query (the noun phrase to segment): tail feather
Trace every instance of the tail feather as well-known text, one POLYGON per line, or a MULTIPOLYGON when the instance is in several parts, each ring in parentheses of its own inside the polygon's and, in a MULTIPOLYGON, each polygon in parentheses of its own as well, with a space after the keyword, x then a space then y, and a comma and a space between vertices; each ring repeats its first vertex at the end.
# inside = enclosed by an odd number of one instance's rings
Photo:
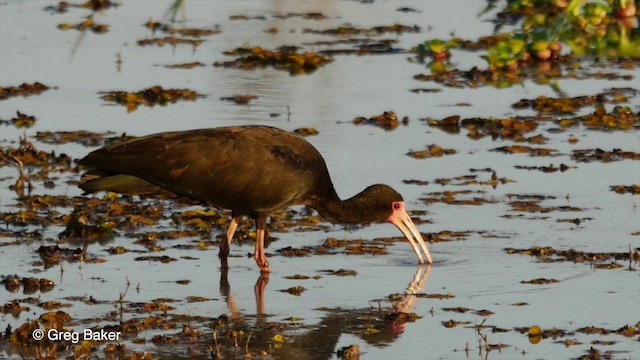
POLYGON ((165 189, 134 176, 107 172, 95 169, 85 173, 81 178, 81 182, 78 186, 87 194, 103 191, 109 191, 129 195, 141 195, 174 198, 178 195, 165 189))

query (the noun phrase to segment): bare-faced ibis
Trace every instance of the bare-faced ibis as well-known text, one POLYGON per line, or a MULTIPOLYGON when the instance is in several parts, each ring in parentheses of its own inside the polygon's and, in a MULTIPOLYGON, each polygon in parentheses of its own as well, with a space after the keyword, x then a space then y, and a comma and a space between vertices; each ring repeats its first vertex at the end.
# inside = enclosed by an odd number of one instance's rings
POLYGON ((219 257, 226 269, 230 244, 242 216, 250 216, 256 220, 257 234, 254 257, 263 274, 270 271, 264 248, 266 221, 271 212, 293 205, 306 205, 315 209, 325 219, 334 223, 361 224, 389 221, 398 227, 411 244, 420 263, 432 262, 427 246, 406 211, 402 196, 388 185, 372 185, 348 200, 341 200, 336 193, 323 158, 310 143, 293 133, 267 126, 235 126, 219 128, 160 133, 127 140, 95 150, 81 160, 79 164, 92 168, 82 176, 79 187, 87 193, 109 191, 131 195, 160 195, 185 196, 210 205, 232 210, 232 218, 226 234, 226 241, 221 241, 219 257))

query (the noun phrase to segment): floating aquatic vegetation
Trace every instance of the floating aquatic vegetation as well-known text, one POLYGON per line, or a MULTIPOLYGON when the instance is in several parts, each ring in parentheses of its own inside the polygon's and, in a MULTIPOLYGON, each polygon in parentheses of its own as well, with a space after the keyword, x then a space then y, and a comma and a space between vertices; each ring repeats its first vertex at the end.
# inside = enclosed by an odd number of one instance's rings
POLYGON ((100 11, 119 6, 119 3, 108 0, 89 0, 79 3, 72 3, 65 1, 61 1, 55 6, 48 6, 44 9, 47 11, 51 11, 57 13, 65 13, 71 8, 76 8, 89 9, 95 11, 100 11))
MULTIPOLYGON (((491 169, 484 169, 483 171, 487 172, 491 171, 491 176, 489 180, 481 181, 476 174, 463 175, 450 178, 437 178, 432 182, 443 186, 447 185, 460 186, 467 186, 471 185, 490 186, 495 188, 499 185, 503 185, 508 183, 515 182, 514 180, 504 177, 499 177, 495 171, 491 169)), ((471 169, 472 172, 475 172, 474 169, 471 169)))
POLYGON ((438 203, 443 203, 449 205, 477 205, 492 204, 498 201, 494 199, 489 199, 484 196, 485 191, 473 190, 463 190, 459 191, 454 191, 432 192, 428 193, 429 197, 419 199, 427 204, 438 203), (482 196, 476 196, 476 194, 480 194, 482 196), (466 197, 463 199, 460 197, 466 197))
POLYGON ((180 100, 193 101, 202 96, 196 92, 188 89, 165 89, 160 86, 154 86, 135 93, 122 91, 114 91, 106 92, 101 98, 106 101, 114 102, 127 107, 128 112, 132 112, 136 110, 140 104, 151 107, 156 105, 160 105, 164 106, 173 103, 175 103, 180 100))
POLYGON ((625 160, 640 160, 640 153, 636 153, 629 151, 624 151, 620 149, 613 149, 612 151, 608 151, 597 148, 595 149, 573 150, 571 157, 573 161, 580 162, 587 162, 598 161, 607 163, 608 162, 618 161, 625 160))
POLYGON ((30 174, 28 178, 33 179, 45 179, 50 171, 67 171, 72 170, 72 160, 68 155, 64 154, 57 155, 54 151, 48 152, 36 149, 34 145, 25 137, 20 137, 18 148, 8 147, 4 147, 0 148, 0 167, 9 166, 18 166, 23 172, 25 168, 35 167, 39 167, 40 171, 36 174, 30 174))
POLYGON ((150 18, 144 26, 151 30, 155 33, 156 32, 160 32, 169 34, 174 35, 189 36, 194 37, 208 36, 221 33, 220 29, 211 29, 189 28, 184 27, 178 28, 173 27, 173 26, 154 21, 150 18))
POLYGON ((558 283, 559 281, 560 280, 553 279, 539 278, 535 278, 537 279, 527 280, 523 280, 519 283, 526 284, 542 285, 558 283))
POLYGON ((474 310, 469 308, 463 307, 445 307, 441 310, 448 312, 452 312, 461 313, 463 314, 470 311, 475 314, 477 315, 484 316, 489 316, 494 314, 492 311, 484 309, 482 310, 474 310))
POLYGON ((622 185, 612 185, 614 186, 610 186, 610 190, 615 192, 619 194, 625 194, 640 195, 640 185, 632 185, 628 186, 622 185))
POLYGON ((555 121, 564 128, 572 126, 579 123, 593 130, 603 130, 607 131, 616 130, 628 130, 636 127, 640 127, 640 113, 634 113, 628 106, 616 106, 608 113, 603 104, 598 104, 593 113, 572 118, 562 118, 555 121))
POLYGON ((341 26, 341 27, 323 30, 316 30, 307 28, 303 29, 303 33, 307 33, 324 35, 339 36, 365 35, 370 36, 380 35, 390 33, 394 34, 415 33, 421 32, 421 28, 417 26, 410 26, 398 24, 387 26, 377 26, 370 28, 357 28, 349 26, 341 26))
POLYGON ((447 328, 452 328, 456 327, 460 325, 468 325, 472 323, 469 321, 455 321, 451 319, 452 320, 444 321, 443 320, 442 325, 447 328))
POLYGON ((266 20, 266 17, 261 15, 254 16, 240 15, 230 15, 229 18, 229 20, 235 21, 242 20, 259 20, 263 21, 266 20))
POLYGON ((243 104, 248 104, 253 100, 257 99, 258 97, 254 95, 246 94, 248 95, 237 95, 230 97, 222 97, 221 100, 228 101, 232 102, 236 104, 240 104, 245 105, 243 104))
POLYGON ((278 70, 286 70, 292 75, 311 74, 321 67, 333 61, 330 57, 321 55, 311 51, 307 51, 303 53, 299 53, 297 47, 282 47, 274 51, 269 50, 258 47, 246 47, 237 48, 223 53, 229 56, 239 56, 234 60, 214 63, 215 67, 235 68, 245 70, 252 70, 260 68, 272 67, 278 70))
MULTIPOLYGON (((370 117, 371 118, 360 117, 356 117, 352 122, 357 125, 365 124, 377 126, 382 128, 388 131, 393 130, 399 126, 400 122, 395 112, 391 111, 385 111, 383 114, 370 117)), ((409 120, 408 117, 403 117, 401 121, 403 125, 407 125, 409 120)))
POLYGON ((109 135, 113 135, 116 133, 108 132, 99 133, 82 130, 78 131, 59 131, 55 132, 47 131, 38 131, 34 138, 43 143, 52 144, 64 144, 72 142, 81 144, 85 146, 96 146, 105 144, 104 138, 109 135))
MULTIPOLYGON (((139 46, 155 45, 160 46, 167 44, 174 46, 185 44, 191 45, 195 48, 199 46, 204 40, 201 37, 217 34, 221 32, 218 28, 212 29, 188 28, 176 28, 170 25, 154 21, 151 19, 144 25, 154 33, 159 32, 167 35, 163 37, 147 38, 136 41, 139 46)), ((179 65, 172 68, 190 68, 196 65, 179 65)))
POLYGON ((519 200, 508 202, 514 211, 522 212, 539 213, 546 213, 558 211, 562 212, 573 211, 583 211, 583 209, 575 207, 569 206, 557 206, 547 207, 541 206, 539 200, 531 200, 527 201, 519 200))
POLYGON ((576 263, 586 263, 593 264, 598 268, 607 269, 620 268, 623 267, 614 261, 621 261, 640 262, 640 249, 630 250, 627 252, 613 252, 605 253, 585 252, 578 250, 571 249, 567 250, 558 250, 551 247, 533 247, 527 249, 505 248, 504 250, 509 254, 520 254, 532 256, 543 262, 557 262, 570 261, 576 263))
POLYGON ((518 117, 500 119, 498 118, 469 118, 460 120, 460 116, 455 115, 440 120, 429 118, 425 119, 428 125, 432 127, 436 127, 448 133, 454 134, 458 134, 463 127, 468 131, 467 136, 472 139, 479 139, 490 135, 493 139, 508 139, 520 142, 527 142, 535 144, 543 144, 547 139, 541 135, 526 138, 523 134, 537 130, 538 122, 530 118, 516 118, 518 117))
POLYGON ((69 30, 74 29, 80 31, 84 31, 89 30, 97 34, 103 34, 109 32, 109 25, 96 23, 91 15, 83 21, 77 24, 64 23, 58 24, 58 29, 63 30, 69 30))
POLYGON ((278 291, 286 293, 297 296, 300 296, 306 289, 302 286, 295 286, 287 289, 279 290, 278 291))
POLYGON ((306 12, 298 13, 288 12, 290 13, 282 14, 277 14, 273 15, 273 18, 280 19, 301 18, 307 20, 314 20, 318 21, 325 20, 329 17, 320 12, 306 12))
POLYGON ((565 97, 561 98, 550 98, 542 95, 534 99, 522 99, 511 106, 516 109, 529 108, 543 113, 560 114, 572 114, 576 112, 581 108, 587 106, 594 106, 601 105, 606 103, 617 104, 628 102, 629 98, 638 95, 638 90, 631 88, 612 88, 598 94, 590 96, 565 97))
POLYGON ((357 274, 358 273, 354 270, 348 269, 341 269, 337 270, 319 270, 319 272, 326 273, 327 275, 342 276, 356 276, 357 274))
POLYGON ((283 248, 277 250, 278 253, 283 256, 290 257, 303 257, 311 255, 311 253, 310 249, 304 248, 294 248, 290 246, 283 248))
POLYGON ((50 87, 39 82, 31 83, 24 83, 18 86, 12 86, 4 87, 0 86, 0 100, 4 100, 11 97, 20 96, 27 97, 25 96, 37 95, 41 93, 50 89, 50 87))
POLYGON ((188 63, 176 64, 169 65, 165 65, 166 68, 173 69, 191 69, 197 67, 202 67, 206 66, 205 64, 198 62, 192 62, 188 63))
POLYGON ((492 149, 492 151, 500 152, 510 154, 528 154, 531 156, 555 156, 555 150, 547 148, 536 148, 527 146, 519 145, 512 145, 510 146, 506 146, 498 148, 492 149))
POLYGON ((35 124, 36 120, 36 116, 31 116, 24 114, 17 110, 15 117, 8 120, 0 120, 0 124, 11 125, 17 128, 30 128, 35 124))
MULTIPOLYGON (((589 71, 580 69, 581 57, 607 59, 636 66, 640 57, 640 38, 637 31, 638 21, 632 1, 611 2, 613 6, 609 6, 605 3, 588 3, 577 1, 560 1, 552 3, 513 1, 506 4, 505 9, 498 14, 496 35, 481 37, 477 42, 455 38, 449 40, 429 39, 413 48, 418 62, 425 63, 425 56, 435 59, 426 66, 432 71, 430 75, 415 75, 417 80, 438 82, 446 86, 459 87, 495 86, 499 88, 511 86, 530 79, 545 85, 552 79, 571 77, 590 76, 589 71), (468 71, 453 69, 449 62, 450 48, 468 51, 485 50, 487 54, 482 56, 487 61, 487 69, 472 68, 468 71), (506 24, 512 26, 520 22, 520 28, 508 33, 499 33, 498 29, 506 24)), ((618 74, 603 74, 604 78, 618 74)))
POLYGON ((556 165, 551 164, 547 166, 526 166, 516 165, 515 167, 516 169, 529 170, 535 170, 540 171, 546 173, 564 172, 570 169, 575 168, 577 167, 573 166, 569 166, 562 163, 558 166, 554 166, 556 165))
POLYGON ((173 36, 164 36, 166 37, 150 38, 142 39, 137 41, 138 46, 156 45, 161 47, 165 45, 165 44, 170 45, 174 47, 178 45, 183 44, 191 45, 195 48, 199 46, 204 40, 187 38, 180 38, 173 36))
POLYGON ((457 152, 453 149, 446 149, 434 144, 427 146, 427 149, 418 151, 411 151, 407 153, 407 155, 416 159, 423 159, 435 157, 441 157, 444 155, 451 155, 457 152))

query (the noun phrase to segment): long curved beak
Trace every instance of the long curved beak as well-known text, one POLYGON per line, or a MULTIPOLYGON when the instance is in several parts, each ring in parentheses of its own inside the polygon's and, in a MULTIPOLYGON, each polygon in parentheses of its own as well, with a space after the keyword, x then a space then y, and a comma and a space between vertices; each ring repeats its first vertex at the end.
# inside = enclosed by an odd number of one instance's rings
POLYGON ((394 210, 392 214, 388 219, 388 221, 395 225, 404 235, 409 241, 421 264, 425 264, 425 256, 427 264, 432 264, 432 259, 429 251, 420 233, 404 208, 404 203, 399 203, 403 206, 394 210))

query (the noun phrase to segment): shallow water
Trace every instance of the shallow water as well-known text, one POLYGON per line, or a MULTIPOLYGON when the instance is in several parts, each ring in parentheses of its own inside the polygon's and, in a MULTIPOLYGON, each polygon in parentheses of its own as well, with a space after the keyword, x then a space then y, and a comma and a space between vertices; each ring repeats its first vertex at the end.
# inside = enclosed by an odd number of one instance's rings
MULTIPOLYGON (((178 248, 200 242, 195 237, 158 241, 164 251, 154 254, 121 233, 107 243, 89 245, 89 256, 106 258, 104 263, 68 263, 48 268, 33 265, 40 245, 52 245, 64 226, 43 227, 43 240, 28 241, 14 234, 23 228, 5 227, 0 243, 0 274, 53 279, 54 290, 30 295, 0 290, 0 305, 34 296, 41 302, 56 300, 73 306, 61 309, 71 315, 73 330, 110 325, 141 315, 127 311, 119 319, 112 316, 122 292, 128 305, 164 298, 175 308, 167 313, 214 319, 224 314, 253 323, 256 351, 264 350, 274 358, 335 358, 337 348, 358 343, 363 359, 413 358, 446 359, 454 358, 523 359, 577 358, 593 347, 621 359, 640 358, 639 336, 586 334, 575 330, 590 326, 614 330, 640 322, 640 281, 637 263, 619 262, 623 269, 596 269, 587 263, 542 262, 528 255, 508 254, 502 249, 550 246, 556 249, 622 253, 640 247, 640 217, 635 196, 612 193, 609 186, 639 184, 639 161, 577 163, 570 158, 572 150, 595 148, 640 152, 638 130, 604 132, 575 127, 559 133, 548 131, 556 125, 544 122, 533 134, 543 133, 560 156, 538 157, 489 151, 513 143, 509 140, 469 139, 464 133, 452 135, 426 125, 422 118, 441 119, 452 115, 483 118, 533 114, 527 110, 514 110, 510 105, 523 98, 558 95, 549 87, 528 82, 509 89, 453 89, 413 80, 415 74, 427 72, 422 65, 406 61, 411 54, 336 55, 333 62, 308 75, 294 76, 270 68, 247 71, 212 67, 213 62, 231 59, 221 53, 246 43, 272 49, 282 45, 301 45, 334 37, 302 33, 303 28, 326 29, 348 24, 358 27, 400 24, 421 26, 422 33, 379 36, 398 40, 394 47, 406 50, 428 38, 446 37, 453 31, 458 36, 471 39, 492 33, 491 13, 479 16, 486 3, 477 1, 381 2, 330 1, 301 3, 294 1, 256 1, 216 2, 188 0, 185 13, 188 27, 220 28, 195 50, 190 46, 139 47, 135 41, 153 35, 142 25, 150 18, 161 21, 170 1, 127 1, 120 7, 93 14, 96 22, 110 24, 110 31, 102 35, 55 29, 60 22, 78 23, 90 12, 78 8, 61 15, 45 11, 48 1, 5 1, 0 6, 0 87, 38 81, 57 88, 32 97, 18 97, 0 102, 0 119, 10 119, 17 110, 39 118, 34 127, 24 130, 9 126, 0 128, 2 147, 16 146, 19 135, 34 136, 37 131, 84 130, 142 135, 154 132, 246 124, 266 124, 290 130, 314 126, 320 133, 307 139, 324 155, 338 193, 346 199, 372 183, 386 183, 401 191, 410 210, 427 212, 413 216, 427 222, 417 225, 422 233, 449 231, 469 232, 467 238, 429 244, 435 262, 422 286, 412 290, 422 294, 453 294, 449 299, 414 298, 404 311, 421 317, 398 330, 385 323, 379 333, 368 333, 362 320, 380 308, 389 309, 388 295, 402 293, 422 272, 408 243, 389 244, 387 255, 337 255, 285 257, 275 251, 290 246, 297 248, 320 245, 329 237, 352 240, 401 235, 387 223, 352 230, 339 226, 308 232, 273 232, 276 239, 267 250, 272 271, 264 296, 263 310, 257 304, 253 286, 259 279, 250 243, 232 244, 227 291, 221 279, 216 247, 178 248), (98 93, 113 90, 138 91, 154 85, 195 90, 207 98, 127 112, 125 107, 106 105, 98 93), (497 185, 438 185, 433 180, 471 174, 470 169, 490 168, 515 182, 497 185), (541 202, 541 206, 574 206, 583 211, 535 213, 513 211, 509 194, 535 194, 554 197, 541 202), (480 205, 425 204, 432 192, 478 190, 474 195, 493 202, 480 205), (352 124, 353 117, 376 115, 390 109, 410 122, 392 131, 352 124), (285 343, 259 339, 266 322, 281 323, 296 316, 298 328, 281 330, 285 343), (513 328, 564 329, 571 334, 534 343, 513 328), (433 143, 458 151, 450 156, 420 160, 404 155, 433 143), (328 20, 276 19, 273 15, 321 11, 328 20), (514 166, 544 166, 575 165, 566 172, 547 173, 518 169, 514 166), (236 105, 219 98, 245 94, 259 97, 248 105, 236 105), (168 255, 179 260, 169 263, 134 261, 141 255, 168 255), (167 69, 164 65, 200 61, 207 66, 187 70, 167 69), (357 276, 330 276, 321 270, 355 269, 357 276), (443 310, 457 307, 494 312, 488 316, 443 310), (489 352, 477 345, 484 335, 489 343, 509 345, 489 352), (537 278, 556 279, 560 282, 534 286, 520 282, 537 278), (408 91, 417 87, 441 87, 440 93, 415 94, 408 91), (108 255, 106 249, 122 245, 132 251, 121 255, 108 255), (265 16, 265 20, 229 20, 230 15, 265 16), (306 289, 299 297, 280 291, 298 285, 306 289), (510 331, 492 333, 491 327, 477 331, 473 326, 481 323, 510 331), (430 181, 425 187, 402 182, 411 179, 430 181), (308 280, 288 280, 283 277, 296 274, 310 276, 308 280), (470 322, 450 328, 442 324, 449 320, 470 322), (77 299, 91 296, 99 301, 93 306, 77 299), (395 11, 405 5, 421 11, 407 13, 395 11), (208 301, 189 302, 187 296, 200 296, 208 301), (576 225, 557 219, 587 219, 576 225), (578 341, 579 345, 565 346, 566 339, 578 341), (273 27, 280 29, 276 35, 264 32, 273 27), (120 72, 116 66, 117 53, 122 59, 120 72), (596 341, 614 341, 610 345, 591 344, 596 341), (574 144, 567 141, 573 135, 580 141, 574 144), (185 286, 175 282, 190 279, 185 286)), ((207 344, 154 345, 150 340, 157 334, 177 334, 182 328, 139 332, 144 344, 125 339, 128 350, 153 352, 158 357, 209 357, 207 344)), ((595 95, 610 87, 636 87, 640 69, 610 70, 633 75, 635 80, 560 80, 559 86, 568 96, 595 95)), ((8 187, 16 181, 17 171, 12 167, 0 167, 0 212, 15 212, 18 198, 8 187)), ((63 174, 53 190, 36 183, 33 194, 79 196, 82 191, 65 182, 78 176, 63 174)), ((0 330, 37 318, 47 310, 31 305, 17 317, 0 313, 0 330)), ((48 145, 32 140, 39 149, 55 151, 79 159, 91 150, 77 144, 48 145)), ((454 60, 461 69, 482 64, 476 54, 455 52, 454 60)), ((0 357, 20 358, 20 352, 3 342, 0 357)), ((235 353, 225 346, 225 357, 244 357, 244 340, 235 353)), ((176 229, 176 225, 168 221, 142 232, 176 229)), ((193 327, 212 333, 207 321, 193 320, 193 327)), ((492 172, 476 172, 480 181, 490 180, 492 172)), ((640 99, 631 97, 629 106, 638 111, 640 99)), ((168 212, 177 210, 165 203, 168 212)))

